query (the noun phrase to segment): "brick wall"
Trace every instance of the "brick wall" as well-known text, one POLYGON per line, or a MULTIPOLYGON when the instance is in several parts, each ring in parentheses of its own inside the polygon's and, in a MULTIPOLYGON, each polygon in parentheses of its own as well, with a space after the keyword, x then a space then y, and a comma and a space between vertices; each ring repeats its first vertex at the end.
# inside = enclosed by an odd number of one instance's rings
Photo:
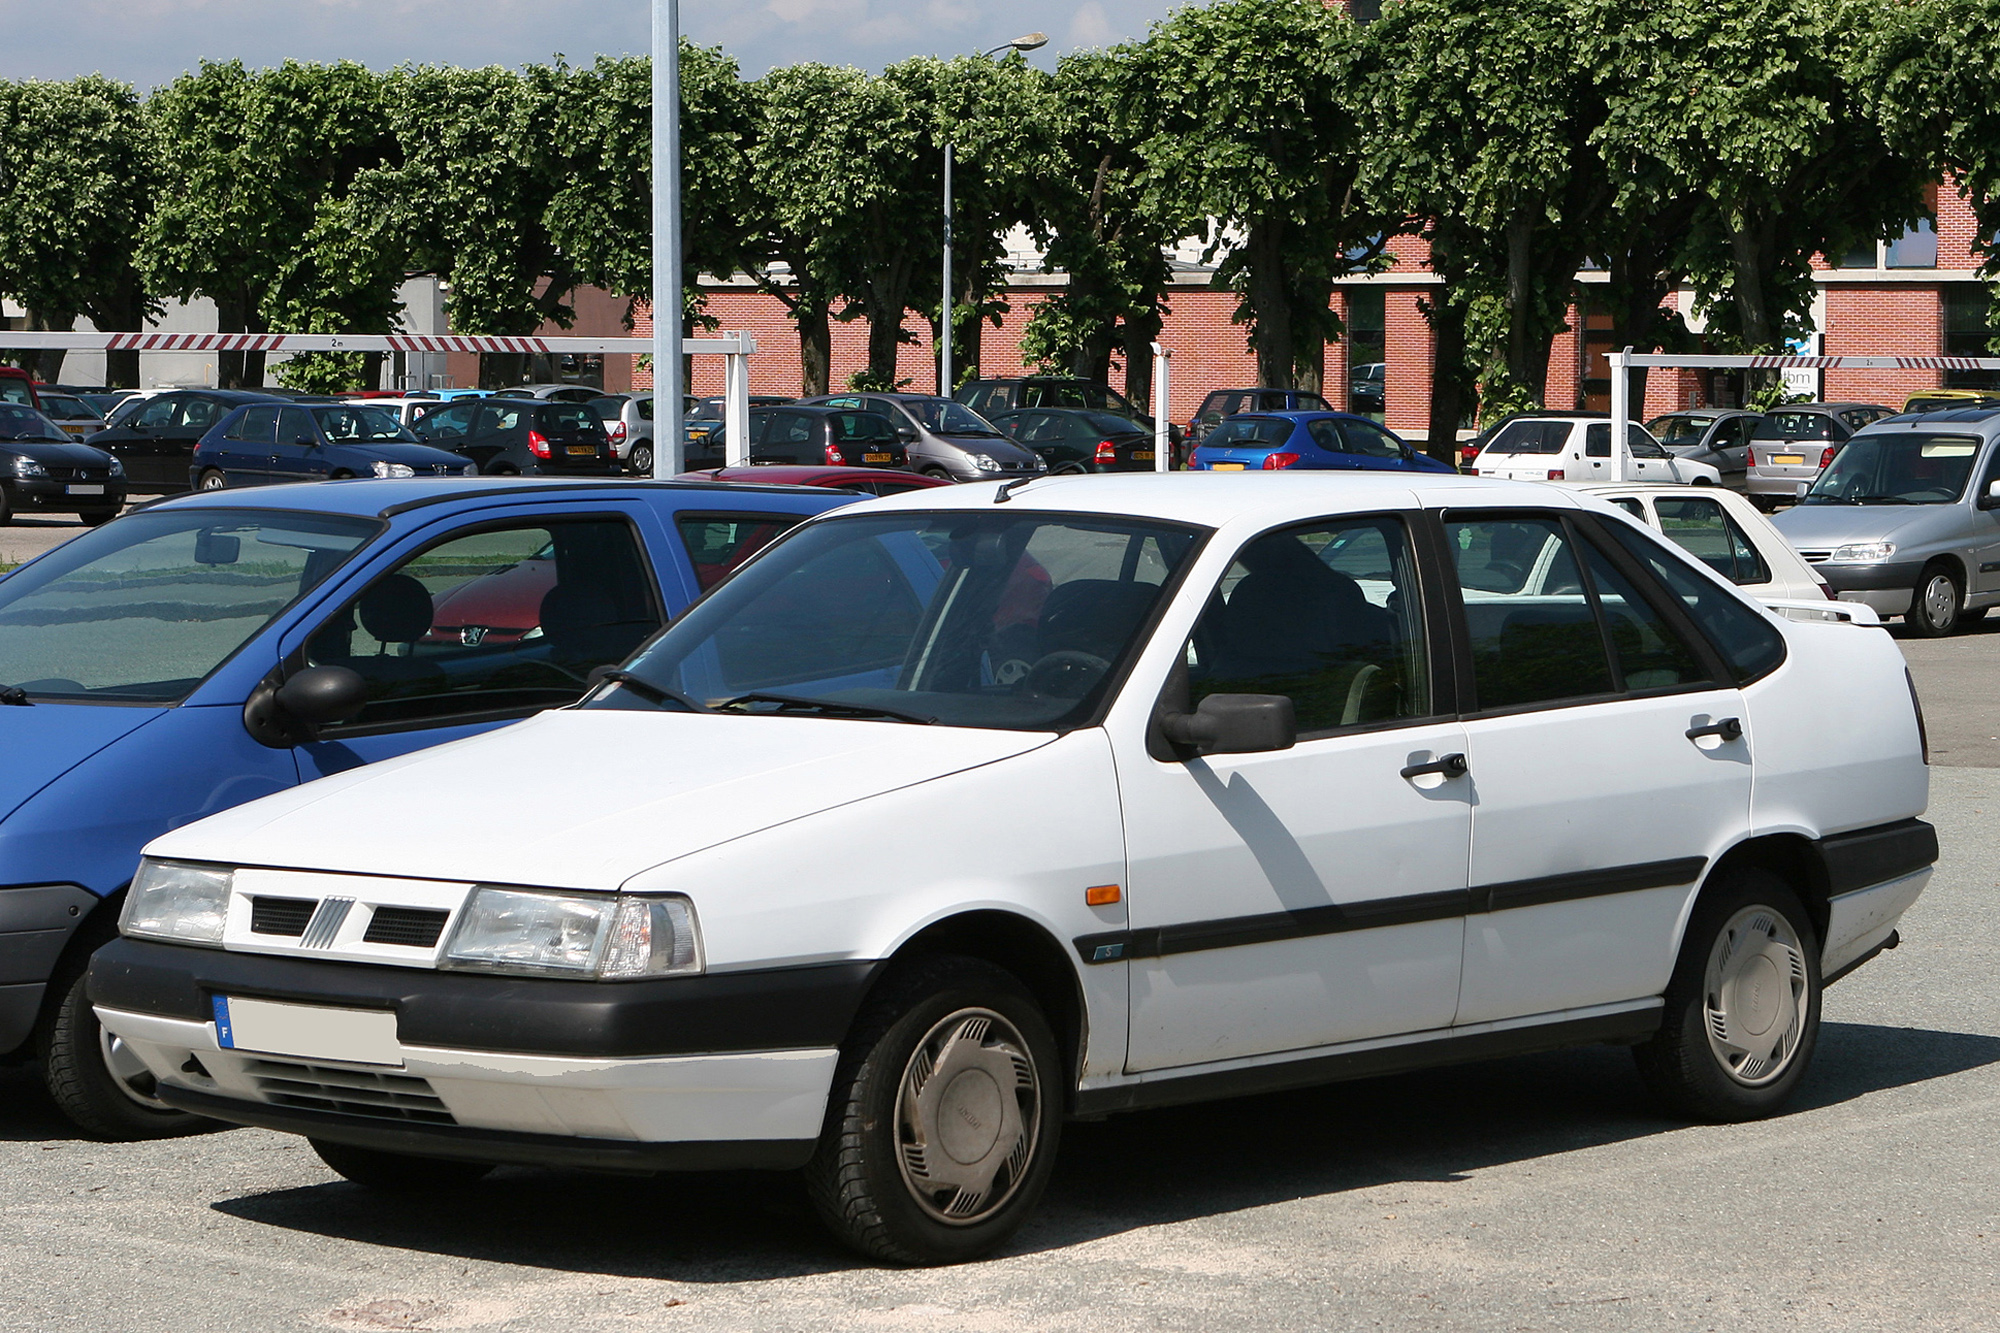
MULTIPOLYGON (((1826 355, 1867 354, 1936 355, 1942 347, 1942 300, 1937 286, 1892 286, 1884 284, 1859 284, 1852 286, 1828 286, 1825 290, 1826 326, 1823 343, 1826 355)), ((1941 371, 1827 370, 1823 377, 1825 398, 1831 401, 1856 400, 1899 408, 1910 393, 1942 384, 1941 371)))
POLYGON ((1392 288, 1385 292, 1384 313, 1385 371, 1385 424, 1395 432, 1423 437, 1428 431, 1434 353, 1431 329, 1418 304, 1428 291, 1423 288, 1392 288))

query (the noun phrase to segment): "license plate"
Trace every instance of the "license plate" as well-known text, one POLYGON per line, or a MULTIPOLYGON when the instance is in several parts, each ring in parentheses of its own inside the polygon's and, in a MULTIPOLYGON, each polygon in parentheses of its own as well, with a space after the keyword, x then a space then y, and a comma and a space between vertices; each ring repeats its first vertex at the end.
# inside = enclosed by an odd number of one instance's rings
POLYGON ((889 463, 892 459, 892 455, 888 453, 866 453, 863 456, 865 462, 872 463, 889 463))
POLYGON ((1155 452, 1152 450, 1134 450, 1131 456, 1135 461, 1152 461, 1155 457, 1155 452))
POLYGON ((1220 462, 1209 465, 1212 471, 1240 471, 1245 470, 1245 465, 1240 463, 1226 462, 1220 462))
POLYGON ((587 445, 569 445, 565 451, 572 456, 594 456, 598 451, 595 446, 587 445))
POLYGON ((1803 454, 1774 454, 1769 457, 1769 462, 1773 465, 1803 465, 1806 461, 1803 454))
POLYGON ((105 486, 97 484, 71 484, 66 487, 66 493, 75 496, 100 495, 105 494, 105 486))
POLYGON ((92 427, 81 425, 67 425, 63 427, 67 433, 71 435, 81 437, 87 434, 91 433, 92 427))
POLYGON ((355 1010, 218 996, 211 1001, 218 1042, 223 1048, 302 1058, 396 1066, 402 1063, 395 1013, 381 1010, 355 1010))

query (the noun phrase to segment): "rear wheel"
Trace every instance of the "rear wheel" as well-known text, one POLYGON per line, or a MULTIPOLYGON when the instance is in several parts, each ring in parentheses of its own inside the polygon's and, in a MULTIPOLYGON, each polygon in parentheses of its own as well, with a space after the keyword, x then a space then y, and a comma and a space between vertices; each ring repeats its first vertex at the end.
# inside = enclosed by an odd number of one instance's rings
POLYGON ((154 1077, 122 1041, 102 1029, 85 993, 88 954, 62 969, 50 983, 50 1000, 38 1032, 44 1080, 50 1095, 64 1115, 91 1137, 109 1142, 128 1142, 179 1136, 221 1128, 216 1122, 173 1109, 157 1099, 154 1077))
POLYGON ((227 484, 226 476, 222 471, 215 469, 208 469, 199 476, 198 489, 202 491, 218 491, 226 488, 227 484))
POLYGON ((653 450, 649 443, 641 442, 634 445, 629 455, 628 462, 629 469, 633 474, 641 476, 650 476, 653 470, 653 450))
POLYGON ((932 465, 920 469, 922 475, 947 481, 955 481, 956 477, 942 466, 932 465))
POLYGON ((327 1166, 351 1182, 387 1192, 412 1193, 462 1187, 478 1181, 493 1170, 493 1164, 409 1155, 310 1138, 312 1148, 327 1166))
POLYGON ((1957 627, 1961 612, 1962 590, 1955 575, 1944 565, 1934 564, 1925 568, 1917 583, 1910 610, 1905 616, 1905 623, 1912 632, 1923 637, 1942 637, 1951 634, 1957 627))
POLYGON ((1724 872, 1695 908, 1667 994, 1662 1028, 1649 1042, 1633 1048, 1639 1071, 1651 1090, 1674 1112, 1692 1119, 1715 1122, 1745 1121, 1773 1115, 1791 1094, 1809 1066, 1819 1029, 1821 983, 1816 935, 1794 891, 1770 871, 1746 868, 1724 872))
POLYGON ((1031 1213, 1049 1177, 1059 1136, 1063 1072, 1053 1035, 1035 1001, 1013 975, 977 959, 946 957, 926 961, 886 985, 865 1010, 835 1074, 826 1127, 805 1178, 821 1218, 840 1239, 870 1257, 907 1265, 969 1261, 1007 1241, 1031 1213))

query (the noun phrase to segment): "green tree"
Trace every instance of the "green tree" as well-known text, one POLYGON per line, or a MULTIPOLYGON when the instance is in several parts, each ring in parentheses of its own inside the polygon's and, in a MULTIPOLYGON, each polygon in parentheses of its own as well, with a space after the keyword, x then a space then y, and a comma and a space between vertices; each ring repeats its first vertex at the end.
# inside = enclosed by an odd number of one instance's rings
MULTIPOLYGON (((141 226, 156 189, 153 152, 139 100, 130 86, 93 75, 65 82, 31 81, 0 85, 0 290, 24 305, 30 329, 68 330, 80 314, 104 331, 137 331, 154 308, 133 259, 141 226)), ((138 386, 138 352, 107 353, 107 383, 124 387, 138 386)), ((45 380, 59 377, 63 352, 31 353, 26 361, 45 380)))
POLYGON ((1136 76, 1158 91, 1145 122, 1123 124, 1148 163, 1148 209, 1180 219, 1179 231, 1207 229, 1209 257, 1221 259, 1216 281, 1239 292, 1238 322, 1247 323, 1263 384, 1320 386, 1325 342, 1340 332, 1329 302, 1335 278, 1368 267, 1378 251, 1382 221, 1355 190, 1363 144, 1350 101, 1362 53, 1361 29, 1344 13, 1317 0, 1224 0, 1208 6, 1180 8, 1127 53, 1140 67, 1136 76))
MULTIPOLYGON (((203 295, 215 302, 221 332, 267 332, 275 315, 357 302, 393 311, 399 266, 377 265, 375 271, 387 286, 366 299, 321 285, 331 277, 338 287, 354 277, 352 266, 314 253, 320 242, 345 251, 351 238, 326 227, 355 181, 392 153, 380 76, 353 62, 317 65, 288 61, 274 69, 252 74, 239 61, 207 63, 156 92, 146 106, 159 148, 161 189, 143 231, 138 263, 155 291, 184 301, 203 295)), ((263 353, 220 353, 219 380, 227 387, 262 384, 263 353)))

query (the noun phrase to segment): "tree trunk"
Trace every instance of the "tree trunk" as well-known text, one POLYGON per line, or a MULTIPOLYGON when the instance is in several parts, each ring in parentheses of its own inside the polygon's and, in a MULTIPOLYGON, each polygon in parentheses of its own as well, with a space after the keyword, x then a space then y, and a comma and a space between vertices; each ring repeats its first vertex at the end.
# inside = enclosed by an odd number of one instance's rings
MULTIPOLYGON (((85 311, 99 332, 144 332, 147 312, 143 287, 134 273, 129 273, 109 291, 99 294, 86 304, 85 311)), ((136 350, 106 351, 105 385, 114 388, 140 388, 139 354, 136 350)))
POLYGON ((893 303, 878 296, 867 299, 864 303, 869 324, 868 343, 868 376, 873 383, 886 390, 896 386, 900 348, 903 342, 902 317, 905 309, 900 302, 893 303))
POLYGON ((798 332, 801 367, 802 395, 808 397, 826 394, 832 391, 830 383, 831 359, 831 334, 827 304, 822 301, 805 301, 792 311, 798 332))
POLYGON ((382 388, 382 379, 386 353, 378 352, 364 353, 362 380, 361 387, 368 390, 376 390, 382 388))
POLYGON ((1529 393, 1537 404, 1543 401, 1546 385, 1547 347, 1544 343, 1537 363, 1533 325, 1534 288, 1533 249, 1535 218, 1524 209, 1509 219, 1505 229, 1507 258, 1508 341, 1506 351, 1506 364, 1510 378, 1529 393))
POLYGON ((530 353, 484 352, 479 354, 479 388, 494 390, 520 385, 526 381, 530 353))
MULTIPOLYGON (((251 302, 246 292, 239 290, 215 297, 218 331, 223 334, 248 332, 251 302)), ((226 389, 246 388, 246 354, 240 351, 223 351, 216 354, 217 386, 226 389)), ((262 366, 260 357, 256 384, 260 386, 262 366)))
MULTIPOLYGON (((27 354, 21 365, 37 379, 47 384, 60 381, 62 365, 67 354, 65 349, 53 348, 27 354)), ((44 312, 31 309, 27 311, 26 329, 33 331, 67 332, 73 329, 77 312, 44 312)))
POLYGON ((1470 375, 1466 360, 1466 310, 1445 293, 1425 307, 1425 315, 1432 326, 1434 342, 1433 373, 1426 452, 1436 460, 1457 467, 1457 432, 1465 402, 1465 392, 1470 375))
POLYGON ((1153 359, 1151 344, 1159 337, 1163 322, 1161 311, 1157 306, 1145 311, 1128 313, 1123 325, 1123 341, 1126 360, 1125 371, 1125 396, 1140 412, 1150 415, 1152 411, 1153 381, 1153 359))
POLYGON ((1250 225, 1246 242, 1246 300, 1252 324, 1251 341, 1258 363, 1258 384, 1263 387, 1288 388, 1295 386, 1294 350, 1284 257, 1284 223, 1262 218, 1250 225))

